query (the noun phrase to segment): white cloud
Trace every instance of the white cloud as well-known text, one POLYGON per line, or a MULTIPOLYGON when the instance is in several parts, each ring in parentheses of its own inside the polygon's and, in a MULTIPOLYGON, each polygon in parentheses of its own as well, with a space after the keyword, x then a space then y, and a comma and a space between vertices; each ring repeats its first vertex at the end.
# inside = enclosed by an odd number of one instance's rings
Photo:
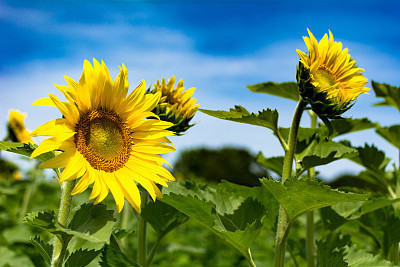
MULTIPOLYGON (((178 79, 183 78, 186 87, 198 87, 194 94, 202 108, 226 110, 236 104, 242 105, 254 112, 269 107, 278 109, 280 113, 280 126, 289 126, 296 103, 261 94, 248 93, 245 85, 269 80, 281 82, 295 80, 295 65, 298 59, 294 49, 304 46, 301 41, 289 40, 268 44, 262 49, 251 54, 234 57, 219 57, 202 54, 194 50, 192 40, 182 33, 162 28, 154 28, 125 25, 98 25, 94 26, 70 24, 61 26, 67 33, 86 37, 99 42, 98 46, 91 47, 79 46, 65 58, 31 61, 19 66, 19 72, 0 76, 1 82, 0 97, 1 131, 0 138, 5 136, 5 126, 9 109, 16 108, 29 114, 26 123, 28 128, 32 129, 60 115, 56 108, 32 106, 32 102, 50 93, 58 94, 53 84, 66 84, 62 75, 67 75, 78 81, 82 70, 83 60, 95 57, 99 60, 104 59, 113 78, 117 73, 117 66, 124 62, 128 68, 131 89, 135 87, 143 77, 148 85, 163 77, 170 78, 173 74, 178 79), (140 42, 127 43, 127 39, 140 38, 140 42), (116 38, 106 42, 104 38, 116 38), (123 37, 133 33, 133 37, 123 37)), ((172 137, 179 151, 186 147, 235 145, 248 148, 254 153, 261 151, 268 157, 283 154, 279 144, 268 129, 215 119, 200 113, 194 119, 199 123, 182 137, 172 137)), ((399 61, 373 48, 352 43, 353 51, 365 51, 357 54, 357 58, 370 74, 374 73, 378 80, 389 82, 399 82, 399 61), (382 68, 386 65, 386 71, 382 68)), ((381 117, 379 109, 369 107, 370 103, 376 101, 372 98, 362 97, 354 108, 348 112, 348 116, 361 117, 368 116, 389 124, 398 119, 398 115, 389 117, 381 117)), ((397 158, 397 153, 372 133, 348 136, 353 141, 374 143, 388 151, 388 155, 397 158)), ((322 174, 330 178, 339 172, 345 171, 354 172, 358 167, 351 163, 341 162, 340 165, 331 165, 319 169, 322 174)), ((166 157, 172 162, 177 153, 166 157)), ((308 125, 308 120, 306 115, 302 124, 308 125)))

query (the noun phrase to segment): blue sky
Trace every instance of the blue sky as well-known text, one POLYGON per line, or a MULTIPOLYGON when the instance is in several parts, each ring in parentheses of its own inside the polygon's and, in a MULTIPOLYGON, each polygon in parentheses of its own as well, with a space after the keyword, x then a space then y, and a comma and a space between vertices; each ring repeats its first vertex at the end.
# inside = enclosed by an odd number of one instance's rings
MULTIPOLYGON (((59 115, 56 110, 46 107, 31 106, 32 102, 50 93, 58 94, 53 84, 65 84, 64 74, 78 81, 82 70, 83 60, 94 58, 105 61, 113 77, 117 75, 118 65, 125 64, 128 69, 131 88, 144 79, 148 85, 163 77, 168 78, 175 74, 177 79, 183 78, 185 87, 196 87, 195 96, 203 109, 227 109, 238 103, 253 112, 266 108, 277 108, 280 114, 280 125, 288 127, 296 103, 271 96, 249 93, 245 86, 266 81, 294 81, 297 61, 296 48, 307 51, 301 36, 306 36, 308 27, 319 40, 330 29, 337 41, 341 41, 360 66, 366 70, 365 75, 368 79, 400 86, 400 30, 399 2, 391 1, 295 1, 155 1, 151 2, 135 1, 85 1, 0 1, 0 106, 0 138, 4 138, 8 109, 18 109, 29 114, 26 123, 30 130, 59 115)), ((198 123, 185 136, 172 138, 178 149, 204 145, 214 147, 233 144, 248 148, 255 153, 262 151, 267 156, 282 155, 282 150, 270 131, 262 128, 218 120, 199 113, 194 120, 198 123)), ((354 107, 344 115, 355 118, 367 117, 384 125, 398 123, 400 116, 393 108, 371 107, 377 100, 372 94, 361 96, 354 107)), ((371 131, 344 136, 357 145, 374 143, 398 162, 398 152, 371 131)), ((319 169, 324 177, 330 178, 339 173, 358 171, 357 166, 345 160, 319 169)), ((305 127, 309 122, 305 115, 302 123, 305 127)), ((177 154, 166 156, 172 162, 177 154)))

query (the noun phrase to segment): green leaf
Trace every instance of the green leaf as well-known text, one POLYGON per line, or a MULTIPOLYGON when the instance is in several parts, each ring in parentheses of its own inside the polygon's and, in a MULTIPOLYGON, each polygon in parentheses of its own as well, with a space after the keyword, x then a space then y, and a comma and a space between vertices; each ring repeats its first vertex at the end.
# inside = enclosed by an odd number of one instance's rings
POLYGON ((388 84, 375 82, 376 81, 371 81, 372 87, 375 92, 376 96, 376 97, 380 97, 384 98, 384 102, 379 103, 375 105, 384 106, 392 106, 399 110, 400 112, 400 90, 398 87, 392 86, 388 84))
POLYGON ((294 82, 285 82, 281 83, 269 82, 264 82, 264 83, 246 86, 251 92, 264 93, 272 95, 289 99, 293 100, 297 102, 300 100, 299 90, 297 84, 294 82))
MULTIPOLYGON (((28 143, 22 143, 12 142, 0 141, 0 150, 4 150, 9 152, 18 154, 30 157, 32 153, 37 147, 37 145, 28 143)), ((42 154, 34 158, 42 162, 44 162, 54 157, 55 157, 55 155, 54 151, 50 151, 42 154)), ((58 174, 56 175, 60 176, 60 173, 58 169, 52 169, 58 174)))
POLYGON ((35 212, 28 214, 25 218, 25 222, 33 226, 41 228, 46 230, 53 234, 57 235, 67 246, 73 237, 75 237, 70 247, 70 251, 74 251, 80 249, 100 249, 104 244, 108 244, 109 240, 115 220, 112 215, 113 211, 106 210, 105 205, 100 204, 95 206, 91 204, 82 204, 72 219, 69 228, 64 227, 57 222, 54 211, 48 212, 35 212))
POLYGON ((35 237, 30 239, 30 243, 32 243, 38 250, 41 256, 42 256, 46 263, 48 263, 50 266, 51 261, 51 257, 53 250, 53 245, 49 244, 46 243, 41 240, 39 236, 35 236, 35 237))
POLYGON ((379 127, 376 131, 376 133, 382 137, 387 141, 399 149, 400 149, 400 125, 393 125, 389 127, 379 127))
POLYGON ((332 138, 338 136, 346 134, 355 132, 369 129, 377 127, 380 124, 372 122, 366 118, 352 119, 354 118, 345 118, 343 119, 331 120, 331 124, 334 130, 331 136, 332 138))
POLYGON ((79 249, 70 254, 65 262, 65 266, 68 267, 82 267, 86 266, 91 262, 100 254, 101 250, 85 250, 79 249))
POLYGON ((220 110, 216 111, 201 109, 198 110, 211 116, 222 119, 227 120, 248 124, 265 127, 272 130, 272 131, 277 132, 278 130, 278 113, 276 110, 266 109, 268 110, 259 111, 260 114, 250 113, 244 108, 240 106, 236 105, 234 109, 231 108, 230 111, 222 111, 220 110))
POLYGON ((15 266, 34 267, 34 265, 28 256, 23 254, 22 253, 13 251, 6 247, 2 246, 0 246, 0 266, 15 266))
POLYGON ((315 180, 303 179, 287 179, 284 184, 278 181, 264 178, 261 181, 266 188, 267 188, 283 207, 288 215, 289 221, 293 221, 299 216, 310 211, 344 202, 354 202, 366 200, 368 195, 355 194, 351 193, 346 193, 331 189, 330 187, 321 182, 315 180))
POLYGON ((160 201, 152 202, 147 204, 145 208, 142 209, 141 215, 154 229, 160 237, 164 236, 173 229, 178 226, 187 221, 189 217, 169 205, 164 203, 160 201))
MULTIPOLYGON (((229 193, 229 188, 224 185, 220 185, 216 190, 206 187, 200 187, 192 181, 188 183, 170 183, 168 188, 163 188, 163 192, 164 198, 159 200, 170 205, 195 220, 234 247, 249 260, 251 256, 249 250, 250 246, 258 235, 262 227, 261 220, 265 213, 266 208, 258 201, 251 198, 246 198, 229 193)), ((244 190, 244 195, 248 195, 249 191, 244 190)))
POLYGON ((79 249, 98 250, 102 248, 104 244, 109 244, 110 237, 116 220, 113 215, 114 211, 112 210, 107 210, 106 205, 102 204, 93 205, 93 203, 84 203, 77 208, 71 221, 68 226, 68 233, 74 236, 70 243, 70 251, 75 251, 79 249))
POLYGON ((272 171, 279 175, 281 178, 282 174, 284 158, 283 156, 267 158, 266 159, 262 153, 260 151, 256 157, 257 162, 259 163, 268 170, 272 171))
POLYGON ((102 253, 101 258, 100 266, 103 267, 125 267, 123 266, 129 267, 133 266, 138 267, 140 267, 140 265, 136 264, 129 259, 121 249, 119 246, 117 241, 114 235, 112 235, 110 239, 110 244, 105 246, 102 253))
POLYGON ((332 208, 336 213, 345 218, 349 220, 354 219, 358 219, 363 215, 393 204, 400 201, 400 199, 389 199, 385 197, 377 197, 379 198, 374 198, 370 200, 353 203, 342 203, 334 205, 332 208))
POLYGON ((355 244, 354 246, 350 247, 346 246, 344 250, 345 255, 344 258, 345 262, 347 263, 349 267, 359 267, 372 266, 389 267, 394 266, 391 262, 384 259, 383 259, 381 255, 374 255, 362 250, 357 250, 357 248, 355 244))
POLYGON ((343 259, 344 255, 345 246, 350 243, 350 236, 346 235, 342 236, 335 233, 332 233, 326 237, 322 240, 317 240, 316 242, 318 254, 318 262, 320 267, 346 267, 348 266, 343 259))
POLYGON ((386 158, 385 154, 384 152, 379 150, 373 145, 370 146, 366 143, 364 147, 357 147, 358 152, 359 152, 358 156, 350 158, 353 161, 376 173, 381 174, 383 177, 385 170, 385 169, 388 164, 390 160, 390 159, 386 158))
POLYGON ((296 159, 301 167, 302 169, 306 170, 313 167, 327 164, 334 161, 345 158, 350 158, 357 156, 358 152, 356 149, 333 141, 324 139, 314 138, 310 144, 305 141, 299 142, 296 148, 296 159))
POLYGON ((112 210, 107 210, 107 206, 103 204, 93 205, 93 203, 85 203, 80 205, 68 226, 69 229, 84 233, 94 233, 102 228, 110 221, 116 221, 113 215, 114 211, 112 210))

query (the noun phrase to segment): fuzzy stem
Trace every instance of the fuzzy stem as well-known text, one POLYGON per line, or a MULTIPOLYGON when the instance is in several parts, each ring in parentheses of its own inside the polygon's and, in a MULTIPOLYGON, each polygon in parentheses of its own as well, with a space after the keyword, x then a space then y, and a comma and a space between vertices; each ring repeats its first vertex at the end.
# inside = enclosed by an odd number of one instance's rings
MULTIPOLYGON (((139 213, 138 220, 138 241, 137 260, 138 264, 144 267, 146 267, 147 249, 147 239, 146 241, 147 233, 147 223, 141 215, 139 213)), ((148 195, 146 192, 142 192, 141 197, 141 205, 142 209, 147 203, 148 199, 148 195)))
MULTIPOLYGON (((126 201, 125 202, 125 207, 122 212, 121 225, 121 229, 122 229, 126 230, 129 223, 129 216, 131 211, 129 207, 129 203, 128 205, 126 201)), ((127 240, 126 236, 120 240, 122 245, 125 250, 127 245, 127 240)))
MULTIPOLYGON (((61 199, 58 216, 58 221, 62 226, 66 227, 70 210, 72 199, 71 193, 73 189, 75 184, 75 180, 73 181, 66 181, 61 183, 61 199)), ((51 266, 54 267, 62 266, 64 258, 66 251, 66 247, 60 239, 56 236, 54 239, 54 245, 51 263, 51 266)))
MULTIPOLYGON (((307 104, 306 102, 300 99, 296 108, 295 112, 293 116, 292 124, 290 130, 288 144, 288 149, 285 153, 283 168, 282 177, 282 183, 284 183, 287 179, 291 177, 292 171, 293 160, 297 141, 297 136, 301 118, 303 111, 307 104)), ((280 267, 284 266, 285 250, 287 241, 284 237, 287 225, 287 216, 286 212, 280 204, 278 221, 276 237, 276 245, 274 263, 274 267, 280 267)))
MULTIPOLYGON (((307 263, 307 267, 314 267, 315 265, 315 258, 314 231, 314 215, 313 211, 311 211, 307 213, 306 224, 306 245, 307 263)), ((315 129, 317 125, 317 116, 314 112, 310 111, 309 114, 310 114, 311 122, 311 129, 315 129)), ((315 169, 311 167, 308 171, 308 176, 310 180, 314 179, 315 177, 315 169)))
POLYGON ((150 265, 157 250, 161 240, 163 236, 159 235, 157 235, 157 239, 156 239, 155 243, 150 251, 149 255, 146 262, 146 266, 150 266, 150 265))

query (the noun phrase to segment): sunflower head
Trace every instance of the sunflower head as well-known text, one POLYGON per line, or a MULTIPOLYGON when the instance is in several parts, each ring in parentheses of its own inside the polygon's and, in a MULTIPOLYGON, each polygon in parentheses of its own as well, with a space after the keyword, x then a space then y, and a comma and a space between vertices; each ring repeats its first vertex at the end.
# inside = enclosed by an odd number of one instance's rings
POLYGON ((159 102, 153 112, 159 116, 161 120, 169 121, 174 124, 169 130, 173 131, 177 135, 181 135, 191 127, 194 126, 189 124, 191 120, 196 112, 200 104, 195 105, 197 99, 191 98, 195 89, 196 88, 191 88, 184 91, 183 82, 182 78, 174 89, 175 80, 174 76, 170 78, 167 84, 163 77, 161 84, 158 79, 156 84, 154 84, 154 89, 150 92, 155 93, 161 93, 161 97, 159 102))
POLYGON ((366 93, 370 89, 365 87, 367 80, 362 73, 364 69, 358 68, 355 62, 348 53, 348 48, 343 49, 341 43, 335 41, 331 32, 329 30, 329 38, 326 33, 319 43, 308 29, 309 37, 303 37, 308 49, 308 55, 298 49, 296 50, 300 59, 296 76, 301 98, 311 105, 313 111, 324 121, 328 119, 336 119, 341 118, 341 114, 351 108, 355 99, 362 93, 366 93))
POLYGON ((31 136, 50 136, 51 138, 44 140, 30 156, 33 157, 52 150, 63 151, 59 154, 39 166, 43 168, 64 168, 60 177, 59 182, 78 179, 72 194, 81 193, 93 183, 93 188, 89 199, 96 199, 95 204, 101 202, 107 195, 110 190, 116 202, 118 213, 122 210, 125 198, 139 213, 141 199, 137 184, 141 185, 150 195, 154 200, 162 195, 156 184, 167 186, 167 182, 175 179, 166 169, 162 167, 162 163, 167 163, 159 154, 175 151, 172 142, 166 137, 174 133, 168 130, 173 124, 168 122, 162 121, 152 111, 160 100, 161 94, 146 94, 146 86, 144 80, 128 95, 128 85, 127 70, 123 64, 118 76, 112 80, 105 64, 94 60, 94 66, 85 60, 82 75, 78 83, 65 75, 68 86, 56 86, 64 95, 67 101, 60 101, 56 96, 49 94, 50 98, 40 99, 33 104, 39 105, 54 106, 62 113, 63 117, 47 122, 32 132, 31 136))
POLYGON ((13 142, 29 143, 33 144, 34 143, 29 134, 29 131, 25 128, 24 119, 26 118, 26 114, 23 114, 16 110, 10 110, 9 114, 8 127, 8 137, 7 139, 12 141, 13 142))

